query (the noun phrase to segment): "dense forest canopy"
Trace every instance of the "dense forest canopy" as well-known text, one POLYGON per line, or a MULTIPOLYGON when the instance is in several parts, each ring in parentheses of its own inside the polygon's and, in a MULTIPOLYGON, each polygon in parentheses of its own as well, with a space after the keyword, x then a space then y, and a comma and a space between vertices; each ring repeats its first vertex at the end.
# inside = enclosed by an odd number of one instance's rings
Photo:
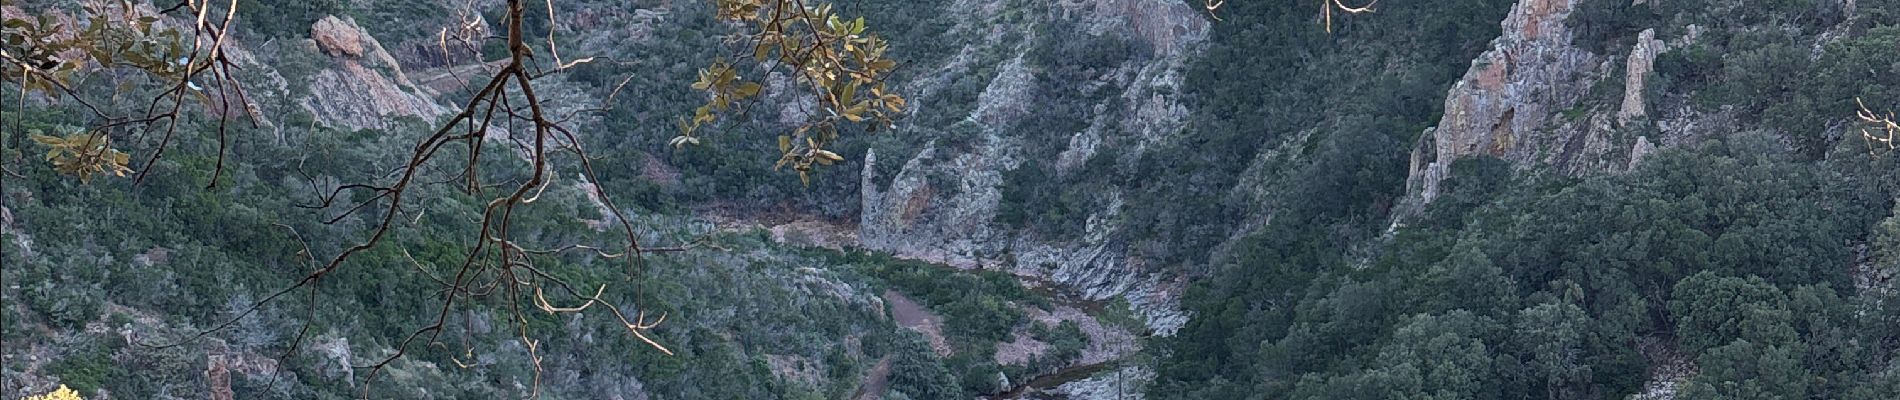
MULTIPOLYGON (((1894 300, 1880 273, 1892 260, 1878 257, 1892 222, 1896 164, 1875 133, 1842 135, 1838 128, 1859 95, 1893 104, 1894 18, 1894 4, 1861 2, 1851 16, 1821 1, 1736 5, 1719 2, 1640 4, 1584 0, 1571 18, 1582 22, 1578 42, 1602 52, 1628 51, 1633 31, 1651 27, 1690 27, 1707 36, 1686 48, 1662 53, 1649 91, 1697 106, 1733 110, 1755 131, 1705 133, 1713 139, 1653 154, 1629 173, 1575 178, 1484 157, 1456 161, 1442 197, 1402 226, 1387 230, 1378 203, 1404 190, 1391 176, 1403 174, 1404 137, 1352 147, 1340 157, 1376 160, 1355 162, 1316 157, 1311 167, 1333 174, 1294 180, 1275 218, 1312 222, 1277 225, 1250 237, 1236 256, 1222 262, 1187 295, 1197 316, 1179 335, 1164 340, 1168 354, 1152 393, 1163 398, 1620 398, 1651 391, 1657 376, 1688 365, 1700 369, 1673 388, 1675 398, 1889 398, 1893 393, 1894 300), (1800 48, 1805 33, 1831 29, 1855 31, 1845 39, 1800 48), (1344 175, 1367 167, 1384 171, 1344 175)), ((1207 69, 1222 72, 1223 57, 1274 57, 1291 51, 1242 52, 1298 33, 1216 36, 1207 69)), ((1384 31, 1392 21, 1369 19, 1347 24, 1334 48, 1387 47, 1376 38, 1413 38, 1429 32, 1468 32, 1424 27, 1399 36, 1384 31)), ((1405 108, 1372 106, 1317 113, 1358 122, 1403 116, 1405 108)), ((1416 21, 1489 23, 1497 18, 1445 6, 1416 21)), ((1380 91, 1343 104, 1375 104, 1403 97, 1380 91)), ((1489 34, 1433 41, 1468 49, 1489 34)), ((1257 108, 1242 98, 1209 103, 1248 112, 1257 108)), ((1467 59, 1452 47, 1423 53, 1467 59)), ((1427 109, 1413 116, 1428 125, 1437 111, 1427 109)), ((1216 27, 1273 31, 1276 25, 1216 27)), ((1345 140, 1352 130, 1334 129, 1330 140, 1345 140)), ((1345 79, 1319 80, 1330 93, 1345 79)), ((1299 65, 1299 62, 1242 62, 1251 65, 1299 65)), ((1269 122, 1239 126, 1290 126, 1269 122)))

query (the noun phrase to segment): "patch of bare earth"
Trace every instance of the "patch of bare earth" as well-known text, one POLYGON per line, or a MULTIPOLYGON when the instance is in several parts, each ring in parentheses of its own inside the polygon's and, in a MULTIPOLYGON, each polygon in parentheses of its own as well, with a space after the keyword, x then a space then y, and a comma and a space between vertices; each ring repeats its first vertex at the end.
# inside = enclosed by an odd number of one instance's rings
POLYGON ((940 356, 946 357, 952 355, 952 349, 942 333, 943 327, 943 319, 915 301, 893 290, 887 290, 881 295, 888 305, 892 316, 900 326, 917 331, 926 337, 933 351, 940 356))
POLYGON ((860 247, 856 225, 834 222, 794 213, 750 213, 714 208, 701 213, 702 217, 713 223, 723 231, 734 232, 742 232, 754 229, 763 229, 769 231, 774 242, 780 244, 810 247, 820 247, 835 250, 860 247))
POLYGON ((889 376, 891 372, 893 360, 891 356, 887 355, 880 359, 878 363, 866 373, 865 379, 851 399, 856 400, 880 400, 889 387, 889 376))
POLYGON ((778 243, 820 247, 836 250, 841 250, 847 247, 856 247, 858 240, 855 228, 827 222, 814 220, 800 220, 774 226, 769 229, 773 240, 778 243))

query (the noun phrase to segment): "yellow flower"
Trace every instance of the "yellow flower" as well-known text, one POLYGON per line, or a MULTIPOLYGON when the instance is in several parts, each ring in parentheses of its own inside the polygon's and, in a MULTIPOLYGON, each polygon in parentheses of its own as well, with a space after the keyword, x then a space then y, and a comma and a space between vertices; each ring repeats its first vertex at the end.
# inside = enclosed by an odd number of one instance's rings
POLYGON ((62 384, 55 390, 47 394, 39 396, 28 396, 22 400, 83 400, 83 398, 74 390, 62 384))

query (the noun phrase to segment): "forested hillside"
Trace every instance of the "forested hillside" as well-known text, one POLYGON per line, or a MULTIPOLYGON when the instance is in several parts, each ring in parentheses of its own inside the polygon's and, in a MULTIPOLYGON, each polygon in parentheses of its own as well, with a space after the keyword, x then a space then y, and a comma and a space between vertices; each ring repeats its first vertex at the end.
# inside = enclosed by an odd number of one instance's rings
MULTIPOLYGON (((0 399, 45 394, 64 384, 87 399, 258 398, 855 399, 1900 399, 1900 295, 1891 279, 1900 265, 1900 167, 1888 129, 1872 121, 1900 108, 1900 3, 1892 0, 1385 0, 1358 14, 1354 2, 1154 0, 826 1, 841 18, 811 29, 875 32, 895 65, 876 85, 905 99, 899 119, 841 124, 824 165, 782 165, 811 127, 841 90, 808 97, 798 71, 753 64, 755 21, 729 18, 748 0, 240 1, 222 51, 244 96, 222 93, 214 74, 179 83, 148 72, 190 65, 191 38, 145 37, 158 54, 64 75, 71 92, 13 71, 0 77, 0 399), (521 59, 537 113, 560 116, 561 137, 521 114, 488 121, 455 119, 490 77, 521 59), (525 247, 486 275, 487 288, 453 285, 495 228, 525 247), (65 150, 98 131, 128 167, 78 175, 65 150), (175 132, 100 117, 150 110, 149 98, 187 88, 175 132), (408 161, 449 120, 470 130, 406 187, 408 161), (715 65, 728 65, 751 94, 703 125, 695 108, 722 101, 715 65), (540 138, 586 153, 539 166, 540 138), (527 53, 510 45, 510 4, 519 3, 527 53), (660 251, 631 258, 611 247, 628 239, 660 251), (485 217, 501 203, 518 205, 500 225, 485 217)), ((97 53, 41 52, 47 44, 114 23, 187 26, 200 6, 215 20, 228 5, 151 1, 25 0, 3 4, 7 61, 43 56, 53 66, 112 64, 97 53)), ((524 115, 528 97, 502 95, 524 115)))
MULTIPOLYGON (((1855 99, 1892 108, 1897 48, 1895 4, 1880 2, 1628 2, 1559 0, 1419 11, 1445 14, 1394 21, 1405 4, 1382 4, 1384 15, 1350 20, 1321 52, 1355 48, 1406 49, 1447 57, 1491 37, 1445 37, 1429 48, 1405 40, 1450 30, 1410 21, 1489 23, 1508 5, 1505 30, 1460 80, 1434 62, 1395 62, 1355 55, 1355 61, 1385 68, 1324 67, 1345 77, 1302 71, 1278 78, 1303 84, 1286 102, 1348 127, 1383 120, 1410 121, 1374 129, 1322 128, 1307 167, 1316 172, 1290 180, 1270 200, 1271 223, 1240 240, 1231 256, 1217 259, 1184 301, 1195 316, 1178 335, 1165 339, 1152 396, 1160 398, 1461 398, 1647 399, 1894 398, 1895 299, 1890 285, 1895 164, 1887 144, 1863 137, 1855 99), (1393 81, 1362 97, 1338 103, 1313 101, 1379 79, 1381 74, 1426 75, 1431 85, 1453 84, 1449 97, 1414 99, 1393 81)), ((1295 34, 1280 26, 1217 25, 1205 69, 1229 74, 1228 63, 1292 51, 1245 51, 1295 34)), ((1244 97, 1229 101, 1213 88, 1204 96, 1215 109, 1273 119, 1244 97)), ((1239 62, 1250 66, 1325 61, 1308 55, 1292 62, 1239 62)), ((1239 125, 1270 131, 1285 123, 1239 125)))

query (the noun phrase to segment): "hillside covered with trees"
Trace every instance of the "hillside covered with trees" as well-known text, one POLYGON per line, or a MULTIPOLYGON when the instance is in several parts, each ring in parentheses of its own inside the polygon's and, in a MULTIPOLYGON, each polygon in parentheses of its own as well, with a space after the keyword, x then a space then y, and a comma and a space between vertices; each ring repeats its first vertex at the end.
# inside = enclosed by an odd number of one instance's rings
POLYGON ((1889 0, 1546 0, 1346 1, 1065 0, 800 1, 796 0, 156 1, 26 0, 1 4, 0 132, 0 398, 75 394, 87 399, 290 398, 821 399, 1900 399, 1900 169, 1892 113, 1900 110, 1900 1, 1889 0))

